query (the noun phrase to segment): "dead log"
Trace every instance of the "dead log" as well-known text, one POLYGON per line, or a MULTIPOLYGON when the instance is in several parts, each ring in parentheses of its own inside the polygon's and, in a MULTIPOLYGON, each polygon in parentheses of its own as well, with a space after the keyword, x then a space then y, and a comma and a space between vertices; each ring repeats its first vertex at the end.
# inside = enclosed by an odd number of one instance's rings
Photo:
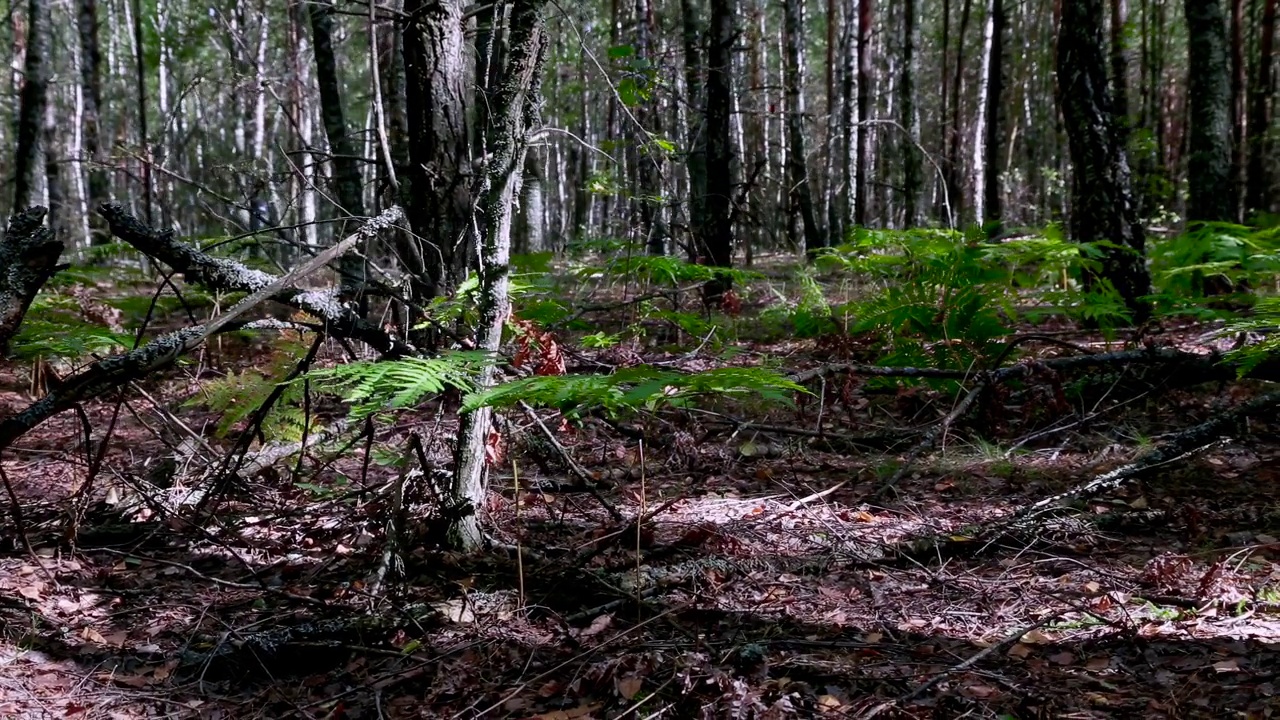
POLYGON ((26 209, 12 217, 4 237, 0 241, 0 356, 7 353, 10 340, 16 334, 31 303, 40 289, 59 269, 58 260, 64 248, 63 243, 53 238, 53 232, 42 224, 47 212, 46 208, 37 206, 26 209))

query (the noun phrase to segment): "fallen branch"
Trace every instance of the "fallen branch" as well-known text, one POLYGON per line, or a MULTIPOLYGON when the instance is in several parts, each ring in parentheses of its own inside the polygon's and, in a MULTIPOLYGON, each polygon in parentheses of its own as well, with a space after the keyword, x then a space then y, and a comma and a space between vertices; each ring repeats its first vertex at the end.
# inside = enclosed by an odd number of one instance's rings
MULTIPOLYGON (((360 230, 283 277, 277 277, 244 268, 237 264, 205 257, 220 271, 244 271, 243 285, 232 289, 252 289, 252 294, 230 310, 206 324, 189 327, 161 336, 134 350, 100 360, 52 387, 44 397, 0 423, 0 450, 5 449, 24 434, 56 414, 171 365, 181 356, 197 348, 211 335, 241 327, 236 318, 266 299, 282 293, 296 292, 295 298, 305 293, 282 289, 301 279, 358 242, 393 224, 400 215, 399 208, 393 208, 365 224, 360 230)), ((117 206, 104 206, 104 213, 112 222, 113 232, 124 211, 117 206)), ((331 311, 340 316, 351 312, 335 301, 332 308, 317 308, 323 312, 331 311)), ((169 237, 173 246, 192 251, 171 239, 171 233, 162 233, 169 237)), ((129 221, 133 217, 123 214, 129 221)))
MULTIPOLYGON (((216 258, 176 239, 172 230, 157 231, 140 222, 117 204, 107 203, 98 210, 108 222, 113 235, 151 257, 171 266, 188 280, 217 290, 265 293, 264 297, 317 317, 324 322, 328 333, 338 337, 349 337, 365 343, 386 357, 402 357, 416 353, 412 346, 360 317, 354 309, 341 302, 339 289, 311 290, 292 287, 292 283, 280 283, 281 278, 228 259, 216 258)), ((368 221, 351 236, 339 243, 345 250, 372 239, 402 220, 403 214, 399 207, 392 207, 368 221)), ((303 267, 311 265, 335 250, 336 245, 308 261, 303 267)), ((283 277, 295 276, 296 270, 283 277)))
POLYGON ((1280 391, 1258 396, 1243 404, 1194 427, 1181 431, 1160 445, 1142 454, 1137 460, 1097 476, 1082 485, 1036 502, 1020 511, 1011 518, 979 535, 989 542, 1012 532, 1027 530, 1036 518, 1070 500, 1089 499, 1102 493, 1116 490, 1131 480, 1158 468, 1198 455, 1211 448, 1228 442, 1230 437, 1222 434, 1248 417, 1280 407, 1280 391))

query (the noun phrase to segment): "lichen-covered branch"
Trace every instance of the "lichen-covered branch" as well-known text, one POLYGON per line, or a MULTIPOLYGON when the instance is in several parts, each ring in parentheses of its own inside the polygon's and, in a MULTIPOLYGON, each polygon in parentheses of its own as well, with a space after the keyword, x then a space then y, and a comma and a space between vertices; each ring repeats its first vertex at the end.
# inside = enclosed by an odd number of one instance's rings
POLYGON ((0 242, 0 356, 7 352, 9 342, 17 331, 33 299, 40 289, 57 270, 57 263, 64 246, 60 241, 55 240, 51 231, 42 224, 47 211, 44 207, 31 207, 13 216, 4 237, 0 242))
MULTIPOLYGON (((118 204, 106 203, 98 211, 108 221, 113 235, 151 257, 168 265, 184 275, 187 281, 224 291, 258 292, 279 280, 277 276, 245 266, 232 260, 214 257, 177 239, 171 230, 158 231, 139 221, 118 204)), ((365 343, 386 357, 401 357, 417 353, 412 346, 363 319, 352 308, 339 301, 339 289, 312 290, 289 288, 273 293, 272 300, 312 315, 323 321, 329 334, 355 339, 365 343)), ((371 240, 400 222, 404 218, 398 208, 391 208, 364 224, 356 233, 363 240, 371 240)))

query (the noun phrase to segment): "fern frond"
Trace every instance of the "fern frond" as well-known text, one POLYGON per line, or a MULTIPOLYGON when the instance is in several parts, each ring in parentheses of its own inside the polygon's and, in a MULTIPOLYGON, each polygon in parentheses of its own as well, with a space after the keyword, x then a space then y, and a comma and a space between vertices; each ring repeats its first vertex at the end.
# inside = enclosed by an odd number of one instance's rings
POLYGON ((356 362, 325 369, 314 370, 292 382, 309 379, 317 391, 339 396, 350 406, 352 419, 363 419, 381 411, 411 407, 430 395, 438 394, 451 387, 468 392, 472 386, 472 379, 483 364, 493 360, 489 353, 477 351, 444 354, 434 358, 408 358, 379 362, 356 362))

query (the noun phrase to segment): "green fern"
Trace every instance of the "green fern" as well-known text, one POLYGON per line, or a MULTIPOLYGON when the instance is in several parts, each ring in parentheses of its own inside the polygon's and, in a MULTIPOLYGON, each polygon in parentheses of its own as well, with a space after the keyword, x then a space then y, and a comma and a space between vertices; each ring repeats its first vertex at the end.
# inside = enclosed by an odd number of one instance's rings
POLYGON ((105 327, 88 323, 83 319, 78 305, 73 298, 53 292, 42 291, 33 301, 18 332, 11 343, 11 353, 20 358, 53 357, 76 360, 93 355, 104 355, 132 347, 134 339, 130 333, 117 333, 105 327))
POLYGON ((663 406, 682 407, 711 398, 753 399, 788 404, 795 392, 807 392, 802 386, 773 371, 760 368, 724 368, 689 374, 646 366, 622 369, 611 375, 538 376, 521 379, 467 395, 462 408, 469 411, 482 407, 510 407, 522 402, 535 406, 556 408, 570 417, 579 417, 587 412, 598 410, 614 417, 644 409, 653 410, 663 406))
POLYGON ((1228 353, 1223 360, 1237 364, 1239 376, 1243 377, 1262 363, 1280 355, 1280 298, 1270 297, 1259 301, 1255 306, 1253 315, 1229 324, 1224 328, 1221 334, 1225 336, 1232 336, 1247 332, 1261 332, 1266 334, 1260 342, 1245 345, 1228 353))
POLYGON ((385 410, 403 409, 414 406, 427 396, 438 394, 451 387, 468 392, 472 386, 472 379, 484 363, 493 361, 488 352, 473 351, 449 353, 435 358, 408 358, 379 362, 357 362, 309 372, 305 377, 311 381, 316 391, 341 397, 350 407, 352 419, 363 419, 385 410))

